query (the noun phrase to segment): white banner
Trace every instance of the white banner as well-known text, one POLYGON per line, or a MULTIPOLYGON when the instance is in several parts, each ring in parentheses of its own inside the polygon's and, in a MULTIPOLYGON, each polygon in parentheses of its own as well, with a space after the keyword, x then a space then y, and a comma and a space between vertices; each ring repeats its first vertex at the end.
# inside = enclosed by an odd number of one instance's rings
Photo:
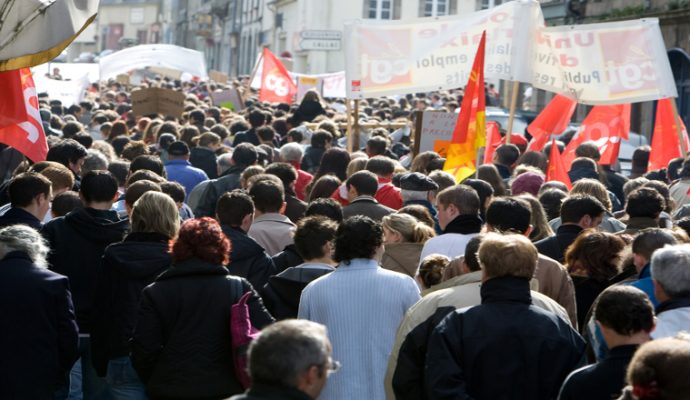
POLYGON ((111 54, 101 59, 99 63, 100 67, 100 78, 103 80, 114 78, 120 74, 125 74, 132 70, 143 69, 147 67, 162 67, 181 71, 195 77, 202 79, 208 78, 204 56, 201 52, 173 45, 161 44, 152 44, 148 45, 141 45, 125 49, 111 54))
POLYGON ((80 79, 86 74, 90 83, 98 82, 100 74, 99 65, 95 63, 61 63, 49 62, 31 68, 33 76, 44 76, 47 74, 52 74, 55 69, 59 69, 59 74, 66 80, 71 80, 80 79))
POLYGON ((608 104, 645 101, 677 96, 675 85, 657 19, 546 28, 538 1, 520 0, 506 3, 495 8, 466 15, 398 21, 355 20, 345 23, 346 90, 349 98, 361 98, 460 88, 467 82, 482 31, 487 33, 485 72, 486 78, 525 82, 540 88, 571 97, 584 104, 608 104))
MULTIPOLYGON (((345 71, 341 71, 333 73, 319 74, 304 74, 288 71, 294 82, 299 87, 299 77, 318 79, 318 83, 315 85, 321 88, 321 96, 325 98, 346 98, 347 96, 345 84, 346 82, 346 78, 345 71)), ((263 59, 261 60, 258 65, 256 73, 251 83, 251 88, 256 89, 260 89, 261 87, 263 59)))
POLYGON ((79 104, 84 98, 85 91, 89 86, 90 82, 86 74, 80 78, 73 80, 56 80, 48 78, 42 75, 36 75, 33 77, 35 84, 37 93, 48 93, 50 100, 60 100, 64 107, 68 107, 74 104, 79 104))

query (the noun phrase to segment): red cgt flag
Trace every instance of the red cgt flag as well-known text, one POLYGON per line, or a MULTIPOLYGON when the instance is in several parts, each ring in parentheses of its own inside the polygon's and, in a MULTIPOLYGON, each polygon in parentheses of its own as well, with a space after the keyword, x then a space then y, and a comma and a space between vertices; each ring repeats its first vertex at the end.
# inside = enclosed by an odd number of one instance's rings
MULTIPOLYGON (((27 113, 26 108, 22 102, 14 101, 0 101, 0 128, 2 128, 22 122, 27 120, 27 113)), ((20 70, 11 70, 13 71, 0 72, 0 91, 4 99, 18 99, 23 97, 23 92, 20 74, 20 70)))
POLYGON ((610 165, 615 164, 619 152, 621 140, 628 139, 628 135, 630 126, 630 104, 622 104, 618 105, 594 106, 582 123, 579 130, 567 146, 562 156, 565 164, 568 168, 575 158, 575 149, 582 143, 586 141, 593 141, 598 145, 601 156, 599 162, 602 165, 610 165))
POLYGON ((566 129, 577 106, 577 102, 567 97, 557 94, 527 128, 528 132, 532 135, 533 139, 529 145, 527 150, 541 151, 548 141, 551 134, 560 134, 566 129))
POLYGON ((486 121, 486 144, 483 164, 487 164, 491 163, 496 149, 501 142, 501 138, 500 131, 498 125, 495 121, 486 121))
POLYGON ((564 163, 557 145, 555 139, 553 139, 551 145, 546 181, 559 181, 564 183, 570 191, 572 187, 571 181, 569 177, 567 169, 564 163))
POLYGON ((297 88, 285 67, 275 55, 266 48, 263 49, 263 63, 261 83, 261 87, 259 95, 259 100, 261 101, 290 103, 297 90, 297 88))
MULTIPOLYGON (((658 101, 657 106, 655 123, 652 140, 648 168, 650 171, 665 168, 672 159, 682 156, 680 143, 676 128, 676 120, 671 102, 673 99, 667 98, 658 101)), ((685 124, 680 120, 681 130, 685 144, 685 148, 689 149, 690 143, 688 139, 688 133, 685 124)))
MULTIPOLYGON (((26 117, 21 121, 0 128, 0 143, 4 143, 18 150, 28 158, 34 162, 45 161, 48 151, 48 147, 40 116, 37 95, 34 82, 31 75, 30 69, 24 68, 19 70, 19 74, 14 74, 12 79, 16 79, 22 91, 17 94, 13 93, 12 97, 3 95, 8 102, 13 102, 23 107, 26 117)), ((0 80, 9 79, 4 74, 13 73, 16 71, 4 72, 0 74, 0 80)))

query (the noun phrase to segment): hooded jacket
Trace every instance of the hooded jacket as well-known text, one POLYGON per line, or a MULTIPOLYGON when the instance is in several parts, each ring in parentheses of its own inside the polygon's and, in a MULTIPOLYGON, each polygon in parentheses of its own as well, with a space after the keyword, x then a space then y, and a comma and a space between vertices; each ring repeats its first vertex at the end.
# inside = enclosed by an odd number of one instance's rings
POLYGON ((406 242, 404 243, 397 243, 387 244, 384 246, 385 250, 381 260, 381 266, 386 269, 402 273, 414 278, 417 272, 421 253, 424 246, 424 243, 416 243, 406 242))
POLYGON ((293 318, 297 318, 300 299, 301 294, 304 288, 311 282, 329 273, 333 272, 335 268, 325 264, 315 263, 305 263, 295 267, 291 267, 277 275, 270 277, 268 283, 264 286, 262 294, 266 308, 278 320, 293 318))
POLYGON ((80 333, 91 333, 91 314, 101 260, 106 247, 113 243, 121 241, 129 227, 129 220, 119 218, 116 211, 108 210, 99 210, 91 208, 79 208, 69 213, 64 217, 57 218, 44 225, 42 232, 50 245, 51 251, 48 257, 50 269, 69 278, 80 333))
POLYGON ((128 235, 123 242, 110 245, 106 248, 100 272, 94 305, 93 328, 91 336, 92 362, 99 375, 106 376, 108 360, 128 356, 130 351, 129 342, 136 322, 142 290, 154 281, 156 277, 168 268, 173 261, 168 249, 169 238, 161 234, 136 232, 128 235))
POLYGON ((257 291, 261 290, 268 281, 269 277, 275 273, 275 268, 272 259, 258 243, 239 228, 222 225, 222 230, 230 240, 232 245, 231 249, 230 260, 228 267, 230 274, 247 279, 257 291))

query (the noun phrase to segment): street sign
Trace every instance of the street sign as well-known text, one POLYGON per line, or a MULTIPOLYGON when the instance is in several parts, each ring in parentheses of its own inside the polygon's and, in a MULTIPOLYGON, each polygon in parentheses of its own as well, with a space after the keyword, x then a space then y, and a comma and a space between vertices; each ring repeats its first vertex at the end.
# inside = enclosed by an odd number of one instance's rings
POLYGON ((342 31, 324 30, 307 30, 300 32, 300 38, 303 39, 331 40, 335 40, 340 41, 342 37, 342 31))
POLYGON ((340 40, 307 39, 302 39, 299 43, 300 50, 318 50, 327 51, 340 50, 341 46, 340 40))

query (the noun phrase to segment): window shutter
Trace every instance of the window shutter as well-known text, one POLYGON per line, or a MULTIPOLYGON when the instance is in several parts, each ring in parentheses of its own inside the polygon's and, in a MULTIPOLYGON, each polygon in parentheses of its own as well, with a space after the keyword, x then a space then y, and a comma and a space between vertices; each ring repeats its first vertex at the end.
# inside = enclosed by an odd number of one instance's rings
POLYGON ((393 6, 392 15, 394 20, 398 20, 401 19, 401 0, 394 0, 392 6, 393 6))

